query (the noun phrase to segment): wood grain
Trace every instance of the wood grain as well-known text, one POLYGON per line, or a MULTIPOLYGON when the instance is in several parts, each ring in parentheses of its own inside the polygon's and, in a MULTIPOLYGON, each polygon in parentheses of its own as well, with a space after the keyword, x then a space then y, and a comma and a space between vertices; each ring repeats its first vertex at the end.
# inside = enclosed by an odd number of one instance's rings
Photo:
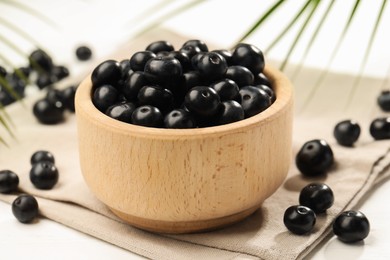
POLYGON ((277 98, 270 108, 255 116, 235 123, 220 126, 194 129, 163 129, 143 127, 124 123, 111 118, 98 111, 91 102, 91 82, 89 76, 82 82, 76 93, 76 107, 81 169, 86 182, 94 194, 120 217, 131 224, 153 231, 175 233, 201 231, 238 221, 254 211, 278 188, 285 178, 291 161, 293 98, 292 86, 285 76, 278 71, 268 66, 264 72, 273 83, 277 98))

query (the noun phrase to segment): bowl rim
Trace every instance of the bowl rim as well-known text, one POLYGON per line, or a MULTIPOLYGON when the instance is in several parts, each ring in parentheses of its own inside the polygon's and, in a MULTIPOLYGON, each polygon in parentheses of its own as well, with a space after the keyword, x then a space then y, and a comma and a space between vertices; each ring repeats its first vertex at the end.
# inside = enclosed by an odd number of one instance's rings
POLYGON ((210 136, 240 132, 240 131, 261 125, 274 120, 284 113, 285 110, 289 109, 293 102, 293 86, 287 77, 281 72, 270 65, 266 65, 263 72, 265 76, 269 79, 275 91, 276 99, 272 105, 260 113, 251 117, 232 123, 221 125, 208 127, 184 129, 173 129, 146 127, 123 122, 112 118, 106 115, 100 111, 93 105, 90 94, 92 89, 91 75, 88 75, 81 83, 77 89, 75 99, 76 118, 82 117, 87 118, 95 124, 105 128, 110 131, 120 133, 127 135, 147 138, 178 139, 184 139, 203 138, 205 135, 210 136))

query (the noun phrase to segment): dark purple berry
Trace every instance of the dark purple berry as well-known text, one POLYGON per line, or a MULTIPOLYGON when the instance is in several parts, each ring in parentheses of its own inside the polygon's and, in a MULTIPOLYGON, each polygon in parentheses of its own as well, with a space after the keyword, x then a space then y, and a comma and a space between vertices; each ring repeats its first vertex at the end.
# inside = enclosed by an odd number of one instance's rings
POLYGON ((129 102, 120 102, 109 107, 106 112, 106 115, 110 116, 110 117, 123 122, 130 123, 131 123, 131 120, 132 114, 136 108, 136 107, 133 103, 129 102))
POLYGON ((67 67, 61 65, 59 66, 54 66, 51 71, 51 74, 55 76, 57 80, 58 81, 63 79, 69 76, 70 73, 67 67))
POLYGON ((40 162, 49 162, 54 164, 55 163, 55 159, 53 154, 51 152, 44 150, 38 150, 40 151, 36 151, 31 157, 30 161, 31 165, 33 165, 40 162))
POLYGON ((122 78, 123 80, 127 80, 128 76, 133 72, 131 69, 130 65, 130 61, 129 59, 125 59, 121 61, 120 60, 119 64, 121 68, 122 74, 122 78))
POLYGON ((58 170, 54 164, 50 162, 46 161, 41 161, 43 162, 38 162, 33 165, 30 171, 30 180, 35 187, 39 189, 52 189, 54 185, 58 182, 59 176, 58 170))
POLYGON ((62 90, 63 103, 65 108, 72 112, 75 112, 75 95, 77 87, 75 86, 70 86, 62 90))
POLYGON ((248 86, 244 87, 239 90, 240 100, 241 105, 244 110, 245 114, 245 118, 248 118, 253 116, 263 111, 268 108, 271 104, 271 99, 269 95, 263 90, 255 87, 253 86, 248 86))
POLYGON ((97 88, 96 88, 93 94, 92 101, 96 108, 102 112, 105 113, 105 112, 108 108, 109 107, 117 102, 119 95, 117 89, 110 85, 103 85, 97 88))
POLYGON ((133 71, 144 71, 145 65, 149 59, 156 58, 156 54, 150 51, 140 51, 133 54, 130 59, 130 66, 133 71))
POLYGON ((272 88, 266 85, 255 85, 255 87, 263 90, 270 96, 271 102, 272 103, 276 100, 276 96, 272 88))
POLYGON ((184 53, 190 58, 188 59, 192 59, 196 54, 203 53, 199 47, 195 46, 187 45, 188 46, 184 46, 179 49, 179 51, 184 53))
POLYGON ((191 128, 197 127, 195 121, 189 112, 182 109, 174 109, 165 116, 164 121, 164 126, 167 128, 174 128, 178 129, 191 128))
POLYGON ((42 71, 46 72, 50 72, 53 66, 53 62, 51 57, 44 51, 40 49, 39 49, 32 52, 29 57, 30 67, 42 72, 42 71))
POLYGON ((92 55, 92 51, 89 47, 85 46, 81 46, 76 49, 76 57, 81 61, 85 61, 90 59, 92 55))
POLYGON ((187 90, 188 90, 196 86, 200 86, 202 81, 199 72, 194 70, 192 70, 183 74, 184 78, 184 84, 187 90))
POLYGON ((17 190, 19 183, 19 179, 17 174, 9 170, 1 170, 0 173, 0 193, 5 193, 5 194, 17 191, 17 190))
POLYGON ((159 52, 164 51, 173 51, 174 49, 173 45, 170 43, 166 41, 156 41, 151 43, 146 47, 147 52, 148 51, 150 51, 156 54, 159 52))
POLYGON ((297 154, 295 160, 297 167, 303 175, 312 177, 321 175, 327 172, 334 163, 334 159, 333 152, 331 148, 328 143, 324 140, 319 139, 315 139, 307 142, 303 145, 297 154))
POLYGON ((150 83, 147 79, 144 72, 137 71, 130 74, 127 79, 124 83, 123 90, 123 94, 126 98, 127 100, 132 101, 136 100, 139 90, 144 86, 150 84, 150 83))
POLYGON ((380 94, 377 99, 377 102, 379 106, 382 110, 386 112, 390 112, 390 91, 388 90, 383 90, 380 94))
POLYGON ((232 62, 234 65, 238 65, 243 66, 247 68, 255 75, 260 73, 263 71, 265 64, 264 58, 263 54, 261 50, 255 46, 250 44, 240 43, 235 48, 232 54, 232 62))
POLYGON ((375 119, 371 122, 369 130, 371 135, 375 140, 379 140, 390 139, 390 118, 388 117, 380 117, 382 118, 377 118, 375 119))
POLYGON ((92 83, 94 87, 97 87, 108 84, 112 86, 117 87, 119 82, 122 78, 122 70, 120 65, 118 61, 112 60, 106 60, 98 65, 93 71, 91 77, 92 83))
POLYGON ((221 101, 232 100, 236 99, 239 93, 239 89, 238 86, 233 80, 229 79, 224 79, 211 84, 210 87, 213 88, 217 92, 220 97, 221 101))
POLYGON ((311 183, 306 186, 301 190, 299 198, 299 204, 310 208, 316 213, 322 213, 332 206, 334 202, 334 196, 332 191, 328 185, 321 183, 311 183))
POLYGON ((189 40, 184 43, 183 46, 183 47, 188 46, 192 46, 197 47, 203 52, 208 52, 208 48, 205 42, 202 41, 197 39, 192 39, 194 40, 189 40))
POLYGON ((336 124, 335 128, 334 129, 333 134, 338 143, 343 146, 352 146, 358 139, 360 135, 361 129, 358 123, 354 121, 350 120, 345 120, 336 124))
POLYGON ((192 68, 191 61, 188 56, 188 55, 182 52, 178 51, 172 51, 167 54, 167 57, 169 57, 177 59, 180 63, 182 67, 183 72, 189 71, 192 68))
POLYGON ((189 90, 185 97, 184 105, 188 108, 190 112, 199 117, 206 117, 206 118, 215 116, 220 110, 220 106, 221 104, 220 99, 216 91, 209 87, 202 86, 198 86, 189 90))
POLYGON ((366 216, 362 213, 358 211, 354 211, 346 211, 338 215, 333 223, 333 230, 334 234, 338 237, 338 239, 346 243, 352 243, 360 241, 366 238, 370 231, 370 225, 368 220, 366 216))
POLYGON ((144 126, 149 127, 156 127, 158 128, 163 126, 163 116, 159 109, 155 107, 149 105, 145 105, 139 107, 135 109, 132 115, 132 123, 136 125, 144 126))
POLYGON ((59 102, 53 103, 46 99, 41 99, 34 104, 33 109, 33 113, 40 123, 45 124, 56 124, 64 120, 64 113, 63 106, 59 102))
POLYGON ((38 215, 38 203, 36 199, 33 196, 25 194, 21 194, 23 195, 20 195, 13 201, 12 206, 12 210, 13 214, 19 222, 24 223, 28 223, 33 221, 38 215))
POLYGON ((170 111, 172 108, 174 103, 174 99, 173 95, 171 91, 159 86, 149 85, 141 88, 138 94, 138 100, 140 105, 150 105, 158 108, 160 111, 165 112, 170 111))
POLYGON ((230 79, 233 80, 241 89, 241 87, 253 85, 254 79, 254 77, 251 71, 245 67, 241 66, 229 66, 226 72, 225 77, 230 79))
POLYGON ((57 77, 51 74, 49 74, 43 73, 45 74, 40 74, 36 80, 36 85, 40 88, 38 89, 42 89, 53 84, 54 83, 58 80, 57 77))
POLYGON ((50 102, 54 104, 58 107, 64 109, 64 101, 63 92, 60 90, 53 88, 49 88, 48 87, 46 96, 45 98, 50 102))
POLYGON ((226 61, 220 54, 211 52, 207 52, 209 53, 204 53, 200 58, 197 63, 197 69, 202 77, 207 79, 210 80, 214 80, 222 78, 225 74, 227 70, 228 67, 226 61))
POLYGON ((228 100, 230 101, 225 101, 221 103, 221 111, 219 117, 217 121, 217 125, 221 125, 231 123, 242 120, 245 118, 244 111, 243 109, 239 103, 233 100, 228 100))
POLYGON ((232 57, 232 53, 230 51, 223 49, 219 49, 221 50, 213 50, 212 52, 218 53, 219 54, 224 57, 229 67, 230 66, 232 65, 231 59, 232 57))
POLYGON ((182 67, 180 63, 177 59, 170 57, 156 57, 158 58, 153 58, 148 61, 145 66, 145 75, 150 82, 157 84, 167 84, 178 81, 182 75, 182 67))
POLYGON ((267 85, 265 86, 271 87, 272 85, 269 79, 262 73, 258 74, 254 74, 254 80, 253 84, 256 85, 267 85))
POLYGON ((284 214, 284 219, 283 217, 284 224, 288 230, 295 234, 300 235, 306 234, 312 230, 316 222, 316 215, 313 210, 305 206, 297 205, 293 206, 291 206, 287 208, 284 214))

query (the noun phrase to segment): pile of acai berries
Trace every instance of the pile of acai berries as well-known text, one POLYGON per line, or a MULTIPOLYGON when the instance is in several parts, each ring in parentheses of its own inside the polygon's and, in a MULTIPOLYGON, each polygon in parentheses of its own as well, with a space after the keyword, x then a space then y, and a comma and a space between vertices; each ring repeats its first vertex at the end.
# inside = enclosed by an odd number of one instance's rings
POLYGON ((265 110, 275 101, 276 97, 269 80, 263 73, 265 63, 262 51, 258 48, 250 44, 240 43, 232 51, 224 50, 209 51, 208 47, 202 40, 188 40, 177 51, 168 41, 156 41, 148 45, 144 51, 135 52, 131 57, 120 62, 113 60, 107 60, 98 65, 93 71, 91 77, 93 86, 92 101, 96 108, 110 117, 124 122, 142 126, 164 128, 191 128, 221 125, 238 121, 255 115, 265 110))

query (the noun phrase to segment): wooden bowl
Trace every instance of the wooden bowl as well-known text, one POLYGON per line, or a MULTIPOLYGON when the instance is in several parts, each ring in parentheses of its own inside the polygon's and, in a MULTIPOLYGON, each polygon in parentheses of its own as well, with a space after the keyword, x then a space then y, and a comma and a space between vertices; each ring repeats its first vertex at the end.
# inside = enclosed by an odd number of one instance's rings
POLYGON ((89 76, 82 82, 77 91, 75 100, 78 130, 80 161, 83 176, 91 191, 119 217, 134 226, 150 231, 166 233, 183 233, 204 231, 225 226, 243 219, 257 210, 265 199, 275 192, 285 179, 291 162, 293 98, 292 85, 282 73, 267 66, 264 73, 272 82, 277 99, 269 108, 257 115, 241 121, 221 126, 192 129, 167 129, 151 128, 128 124, 112 119, 96 109, 91 100, 92 83, 89 76))

